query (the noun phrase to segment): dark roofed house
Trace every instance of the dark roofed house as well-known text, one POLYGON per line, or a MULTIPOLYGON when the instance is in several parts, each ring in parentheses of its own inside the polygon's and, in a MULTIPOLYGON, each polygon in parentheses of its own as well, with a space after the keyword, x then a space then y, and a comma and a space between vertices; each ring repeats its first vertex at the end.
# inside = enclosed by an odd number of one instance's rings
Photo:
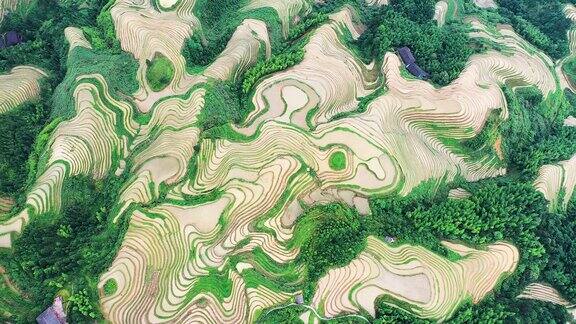
POLYGON ((42 324, 61 324, 61 323, 56 313, 52 307, 49 307, 42 313, 37 317, 37 323, 42 324))
POLYGON ((64 311, 61 297, 57 297, 54 301, 52 306, 48 307, 47 309, 36 318, 37 323, 42 324, 66 324, 66 316, 64 311))
POLYGON ((22 42, 23 39, 21 35, 14 31, 10 31, 6 33, 4 38, 5 38, 6 45, 7 47, 16 45, 22 42))
POLYGON ((21 35, 14 31, 10 31, 0 36, 0 48, 4 48, 14 46, 23 42, 23 38, 21 35))
POLYGON ((295 296, 295 303, 299 305, 302 305, 304 303, 304 299, 302 294, 299 294, 295 296))
POLYGON ((427 79, 431 76, 421 68, 418 65, 411 51, 408 47, 403 47, 398 49, 398 53, 404 63, 406 68, 411 74, 420 79, 427 79))
POLYGON ((405 65, 408 65, 416 62, 416 61, 411 51, 408 47, 403 47, 397 50, 401 58, 405 65))
POLYGON ((429 78, 429 74, 426 72, 415 63, 410 64, 406 65, 407 70, 413 75, 420 79, 427 79, 429 78))

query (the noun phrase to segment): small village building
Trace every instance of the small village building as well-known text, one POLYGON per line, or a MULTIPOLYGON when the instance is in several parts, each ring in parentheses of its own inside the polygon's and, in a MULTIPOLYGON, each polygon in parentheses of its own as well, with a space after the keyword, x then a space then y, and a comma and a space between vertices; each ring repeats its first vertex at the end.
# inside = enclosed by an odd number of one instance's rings
POLYGON ((52 306, 49 307, 36 318, 37 324, 66 324, 66 317, 61 297, 57 297, 54 301, 52 306))
POLYGON ((427 79, 431 76, 421 68, 418 65, 411 51, 408 47, 403 47, 397 50, 400 57, 405 65, 406 69, 414 76, 420 79, 427 79))
POLYGON ((0 35, 0 49, 9 47, 17 45, 23 42, 23 37, 15 31, 10 31, 2 35, 0 35))
POLYGON ((405 65, 408 65, 416 62, 416 61, 411 51, 408 47, 403 47, 399 49, 398 48, 398 53, 405 65))
POLYGON ((295 296, 295 303, 299 305, 301 305, 305 302, 304 301, 303 295, 300 294, 295 296))
POLYGON ((396 238, 395 237, 387 236, 385 238, 385 242, 389 244, 391 244, 395 242, 396 242, 396 238))

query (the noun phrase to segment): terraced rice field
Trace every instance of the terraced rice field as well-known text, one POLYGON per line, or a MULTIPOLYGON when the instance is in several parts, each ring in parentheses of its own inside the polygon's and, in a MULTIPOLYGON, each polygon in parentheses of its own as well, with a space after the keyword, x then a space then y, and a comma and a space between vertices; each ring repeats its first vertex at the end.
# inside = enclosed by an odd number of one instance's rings
POLYGON ((81 29, 74 27, 69 27, 65 29, 65 37, 69 44, 69 53, 73 49, 79 46, 85 48, 92 49, 92 45, 90 43, 86 38, 83 33, 81 29))
MULTIPOLYGON (((477 180, 506 174, 498 155, 470 156, 441 139, 464 141, 480 134, 490 113, 501 108, 501 118, 507 118, 507 104, 501 86, 519 87, 536 86, 545 96, 558 89, 553 61, 504 25, 493 31, 478 20, 470 19, 472 37, 492 42, 502 49, 472 56, 461 75, 447 87, 435 87, 427 81, 403 78, 399 56, 389 51, 381 62, 362 62, 342 38, 345 34, 356 40, 365 29, 352 7, 344 7, 308 35, 303 61, 257 82, 250 100, 254 108, 241 123, 229 126, 243 138, 204 138, 199 123, 208 85, 218 81, 235 81, 258 61, 259 55, 269 58, 272 50, 266 22, 249 18, 236 28, 223 52, 199 74, 188 72, 181 51, 186 39, 203 28, 194 14, 194 0, 159 0, 160 11, 150 1, 117 0, 110 11, 122 49, 137 58, 139 90, 126 100, 118 99, 100 73, 80 76, 74 90, 75 116, 61 123, 51 135, 38 174, 26 198, 25 208, 0 226, 0 247, 10 247, 13 239, 35 215, 61 209, 60 193, 66 180, 78 174, 102 180, 109 172, 129 176, 115 208, 114 222, 129 217, 128 231, 113 263, 100 279, 99 289, 112 280, 117 286, 116 292, 100 297, 104 316, 113 323, 209 322, 224 323, 253 322, 267 309, 290 302, 302 292, 304 267, 298 263, 301 239, 294 234, 295 223, 305 207, 330 202, 343 202, 365 215, 370 213, 369 196, 397 193, 405 196, 424 180, 477 180), (174 65, 174 77, 166 88, 153 92, 146 78, 147 63, 160 53, 174 65), (361 98, 376 94, 363 112, 357 110, 361 98), (137 111, 148 116, 145 122, 135 117, 137 111)), ((363 311, 375 316, 374 299, 385 295, 390 306, 409 305, 407 311, 421 318, 442 321, 448 319, 466 299, 478 304, 502 279, 515 270, 521 251, 507 242, 496 242, 482 250, 444 241, 444 245, 463 259, 453 262, 419 246, 406 245, 392 246, 370 236, 365 250, 348 265, 330 270, 318 283, 311 305, 321 316, 330 317, 363 311)), ((42 71, 31 67, 17 67, 8 75, 0 75, 0 114, 38 95, 42 71)), ((576 159, 544 167, 534 185, 552 202, 565 204, 574 191, 576 159), (567 192, 563 202, 555 202, 561 187, 567 192)), ((273 1, 251 0, 243 10, 267 7, 277 11, 285 35, 296 21, 310 12, 313 2, 305 0, 273 1)), ((71 47, 93 48, 80 29, 71 27, 64 32, 71 47)), ((438 24, 443 25, 450 4, 441 0, 436 7, 438 24)), ((552 293, 539 286, 532 286, 524 295, 534 298, 552 293)), ((450 192, 450 198, 466 198, 471 194, 461 188, 450 192)), ((11 203, 0 199, 0 213, 11 203)), ((492 1, 474 2, 480 6, 493 6, 492 1)), ((385 5, 388 1, 367 1, 374 5, 385 5)))
POLYGON ((0 75, 0 114, 5 113, 11 109, 16 107, 23 103, 35 98, 40 94, 40 85, 38 81, 47 75, 41 70, 37 68, 29 66, 19 66, 12 69, 9 74, 0 75))
POLYGON ((544 301, 563 306, 570 308, 576 307, 576 304, 573 304, 562 298, 558 291, 552 287, 546 284, 537 283, 533 283, 526 287, 522 293, 517 297, 520 298, 531 299, 544 301))
POLYGON ((536 188, 543 193, 546 198, 550 203, 551 208, 562 207, 566 207, 573 194, 574 188, 576 184, 576 156, 571 159, 566 161, 559 162, 556 164, 546 165, 541 168, 538 177, 535 182, 536 188), (559 197, 561 190, 563 193, 563 197, 559 197), (559 199, 563 199, 560 202, 559 199))
POLYGON ((488 247, 487 251, 475 250, 458 244, 443 242, 447 247, 465 258, 457 262, 451 262, 438 256, 423 248, 406 245, 391 247, 373 237, 369 237, 366 250, 347 266, 330 270, 326 276, 320 280, 313 302, 313 306, 322 310, 325 316, 330 318, 343 313, 355 313, 362 309, 375 316, 374 301, 379 296, 389 296, 389 305, 397 307, 397 300, 410 305, 408 310, 419 317, 441 321, 448 319, 463 300, 470 298, 475 303, 479 302, 496 284, 501 276, 511 273, 515 268, 519 258, 518 250, 512 245, 505 243, 497 243, 488 247))

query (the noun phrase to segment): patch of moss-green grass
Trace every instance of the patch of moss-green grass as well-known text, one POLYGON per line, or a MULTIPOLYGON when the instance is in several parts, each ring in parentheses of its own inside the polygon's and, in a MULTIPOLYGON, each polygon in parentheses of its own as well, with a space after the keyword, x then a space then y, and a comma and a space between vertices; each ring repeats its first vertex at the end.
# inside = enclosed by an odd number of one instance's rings
POLYGON ((336 171, 338 171, 342 170, 346 168, 346 157, 345 153, 341 151, 337 151, 337 152, 332 153, 329 158, 329 164, 330 168, 336 171))

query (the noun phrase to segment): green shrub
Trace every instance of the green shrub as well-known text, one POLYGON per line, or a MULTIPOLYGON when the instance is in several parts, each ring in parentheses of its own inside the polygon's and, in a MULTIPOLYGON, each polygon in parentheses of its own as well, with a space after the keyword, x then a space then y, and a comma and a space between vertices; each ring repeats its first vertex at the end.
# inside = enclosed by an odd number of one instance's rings
POLYGON ((562 70, 568 78, 569 80, 572 84, 576 84, 576 56, 573 56, 566 60, 562 66, 562 70))
POLYGON ((164 56, 160 54, 156 54, 152 61, 147 61, 147 66, 146 77, 148 82, 150 86, 153 91, 160 91, 164 89, 172 82, 174 75, 174 67, 172 63, 169 59, 164 56))
POLYGON ((242 88, 244 94, 248 94, 254 85, 263 77, 272 73, 284 70, 302 61, 304 57, 304 49, 301 48, 296 50, 291 51, 272 56, 269 60, 259 62, 246 73, 243 81, 242 88))
POLYGON ((554 59, 559 59, 565 56, 569 53, 568 44, 566 34, 572 23, 566 17, 563 11, 563 7, 567 1, 559 0, 551 0, 547 1, 535 0, 498 0, 498 12, 511 23, 516 31, 523 37, 535 45, 543 50, 554 59))
POLYGON ((110 279, 106 281, 103 287, 104 294, 107 296, 111 296, 111 295, 115 294, 118 288, 117 283, 115 279, 110 279))
POLYGON ((329 158, 329 165, 333 170, 338 171, 342 170, 346 168, 346 156, 344 152, 338 151, 333 153, 332 153, 329 158))
POLYGON ((235 83, 218 81, 207 85, 206 89, 205 102, 204 107, 199 114, 198 121, 200 128, 207 130, 230 123, 240 123, 248 112, 247 108, 243 105, 239 96, 238 86, 235 83))

